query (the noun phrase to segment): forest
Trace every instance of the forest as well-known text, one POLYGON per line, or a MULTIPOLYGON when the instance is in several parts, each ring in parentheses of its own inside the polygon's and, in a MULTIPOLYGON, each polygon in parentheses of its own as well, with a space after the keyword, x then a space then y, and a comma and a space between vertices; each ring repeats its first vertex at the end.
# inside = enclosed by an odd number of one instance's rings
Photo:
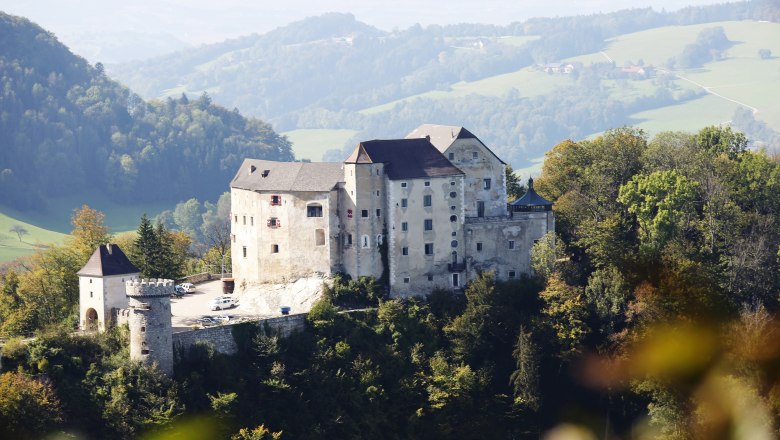
MULTIPOLYGON (((408 299, 386 299, 380 280, 337 277, 308 315, 305 331, 282 339, 253 324, 237 325, 232 332, 240 348, 236 356, 221 355, 205 344, 176 354, 177 364, 172 379, 127 360, 127 334, 123 329, 92 337, 71 336, 63 314, 39 321, 35 340, 10 339, 3 348, 0 381, 0 430, 17 438, 39 438, 43 433, 68 432, 79 438, 174 438, 284 439, 289 438, 482 438, 618 438, 651 439, 776 438, 780 432, 780 347, 777 343, 780 267, 780 158, 747 148, 749 139, 728 127, 706 127, 696 133, 664 132, 650 139, 640 130, 623 126, 590 140, 561 141, 548 152, 536 191, 554 202, 557 230, 532 246, 533 276, 510 282, 497 282, 491 273, 482 273, 460 293, 438 290, 408 299), (363 309, 348 313, 347 306, 363 309)), ((25 299, 24 267, 1 278, 0 304, 25 299)), ((55 266, 29 266, 42 280, 63 272, 55 266)), ((73 222, 79 231, 93 231, 100 221, 73 222)), ((78 243, 88 243, 92 233, 74 233, 78 243)), ((64 302, 61 306, 75 314, 75 304, 64 302)))
POLYGON ((127 203, 142 201, 174 202, 195 196, 215 200, 224 191, 240 163, 246 156, 278 160, 293 160, 290 143, 264 122, 218 106, 205 94, 191 100, 183 94, 175 99, 145 101, 138 95, 108 77, 101 63, 91 66, 83 59, 74 55, 50 33, 22 18, 0 13, 0 133, 0 204, 22 210, 46 210, 47 199, 70 194, 98 192, 127 203))

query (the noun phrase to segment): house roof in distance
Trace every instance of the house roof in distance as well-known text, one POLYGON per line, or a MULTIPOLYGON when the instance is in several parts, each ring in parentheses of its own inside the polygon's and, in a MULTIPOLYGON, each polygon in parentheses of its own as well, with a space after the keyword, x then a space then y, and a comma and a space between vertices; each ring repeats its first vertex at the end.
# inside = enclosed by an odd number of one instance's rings
POLYGON ((478 142, 489 152, 502 163, 505 163, 480 140, 475 135, 465 128, 461 126, 455 126, 431 124, 422 124, 406 136, 407 139, 418 138, 427 138, 440 152, 445 153, 448 148, 452 145, 455 140, 462 139, 474 139, 478 142))
POLYGON ((260 191, 286 191, 317 192, 330 191, 340 182, 344 182, 343 165, 339 163, 283 162, 251 159, 245 159, 231 183, 232 188, 260 191))
POLYGON ((385 172, 390 180, 431 177, 440 177, 464 174, 441 154, 439 150, 426 139, 414 139, 374 140, 359 143, 350 156, 346 159, 344 163, 385 163, 385 172))
POLYGON ((98 247, 91 256, 86 264, 76 274, 86 276, 105 276, 134 274, 140 273, 139 269, 133 265, 118 245, 114 244, 105 244, 98 247))

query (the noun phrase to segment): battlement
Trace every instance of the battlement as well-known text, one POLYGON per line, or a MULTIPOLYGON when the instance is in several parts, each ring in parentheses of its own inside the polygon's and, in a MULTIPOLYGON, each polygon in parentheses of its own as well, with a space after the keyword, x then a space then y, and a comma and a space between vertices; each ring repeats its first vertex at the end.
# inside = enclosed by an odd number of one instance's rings
POLYGON ((126 295, 130 297, 159 297, 168 296, 173 292, 174 286, 174 281, 169 279, 142 279, 140 280, 128 280, 126 283, 126 295))

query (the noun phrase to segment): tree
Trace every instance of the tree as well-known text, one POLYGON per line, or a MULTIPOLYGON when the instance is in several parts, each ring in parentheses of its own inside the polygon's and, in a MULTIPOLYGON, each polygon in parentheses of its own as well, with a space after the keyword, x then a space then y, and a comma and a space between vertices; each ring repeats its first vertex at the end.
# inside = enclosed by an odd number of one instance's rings
POLYGON ((71 223, 74 227, 71 233, 73 240, 73 246, 86 262, 96 248, 103 244, 109 243, 112 237, 104 223, 105 216, 102 212, 92 209, 88 205, 84 205, 79 209, 75 210, 71 219, 71 223))
POLYGON ((539 348, 533 340, 533 335, 521 325, 513 353, 516 364, 516 370, 510 375, 510 380, 514 393, 514 399, 515 405, 522 409, 528 409, 535 411, 539 409, 540 400, 539 389, 539 348))
POLYGON ((156 278, 159 265, 159 252, 160 246, 158 238, 152 225, 146 214, 143 214, 141 221, 137 230, 137 235, 135 241, 135 252, 133 255, 133 262, 139 269, 142 277, 151 278, 156 278))
POLYGON ((505 168, 505 173, 507 196, 507 202, 511 203, 512 202, 520 198, 524 194, 525 190, 524 186, 520 182, 518 177, 512 169, 511 165, 507 164, 505 168))
POLYGON ((559 265, 559 261, 565 257, 565 250, 564 245, 561 239, 557 238, 555 232, 548 232, 535 243, 531 247, 531 265, 536 275, 546 280, 551 277, 559 265))
POLYGON ((282 438, 282 432, 272 432, 263 426, 265 425, 261 425, 251 430, 248 428, 242 428, 238 433, 231 436, 231 440, 278 440, 282 438))
POLYGON ((618 201, 627 207, 628 211, 636 216, 640 229, 640 234, 643 244, 651 249, 660 250, 668 240, 691 225, 691 221, 696 214, 694 203, 697 199, 699 186, 698 182, 691 180, 673 170, 655 172, 649 175, 639 174, 633 177, 631 181, 621 187, 618 201))
POLYGON ((8 229, 10 230, 8 231, 17 234, 18 238, 21 243, 22 240, 22 236, 28 234, 28 230, 21 225, 17 224, 8 229))
POLYGON ((560 348, 559 357, 568 359, 579 351, 581 343, 590 330, 585 322, 586 312, 586 306, 581 289, 567 284, 564 280, 557 275, 553 275, 547 282, 547 286, 540 296, 545 303, 543 313, 548 318, 545 322, 553 330, 560 348))
POLYGON ((173 213, 173 218, 177 226, 183 231, 194 237, 198 237, 199 227, 203 221, 200 213, 201 207, 199 202, 196 198, 192 198, 184 202, 177 204, 173 213))
POLYGON ((49 383, 37 380, 20 372, 8 372, 0 375, 0 430, 6 438, 27 439, 39 438, 56 427, 63 421, 61 405, 52 387, 49 383))
POLYGON ((743 133, 733 131, 730 126, 709 126, 700 130, 696 136, 696 141, 700 148, 715 156, 725 153, 733 160, 740 154, 746 150, 748 146, 748 141, 743 133))

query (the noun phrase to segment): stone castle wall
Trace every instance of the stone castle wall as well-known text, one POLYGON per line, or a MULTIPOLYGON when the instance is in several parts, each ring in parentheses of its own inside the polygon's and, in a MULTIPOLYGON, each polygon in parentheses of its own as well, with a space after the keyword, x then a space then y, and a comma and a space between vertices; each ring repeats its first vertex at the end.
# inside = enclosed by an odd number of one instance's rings
POLYGON ((174 289, 173 280, 135 280, 126 282, 126 292, 128 299, 128 323, 130 331, 130 359, 147 364, 157 363, 160 370, 170 375, 173 371, 172 331, 171 318, 170 296, 174 289))
POLYGON ((225 354, 235 354, 238 348, 235 340, 233 336, 233 329, 237 326, 259 324, 261 328, 267 326, 273 333, 277 333, 279 336, 286 337, 295 332, 303 330, 305 325, 306 313, 283 316, 245 323, 229 324, 181 332, 173 334, 173 345, 175 350, 186 350, 198 342, 205 342, 211 344, 217 352, 225 354))

